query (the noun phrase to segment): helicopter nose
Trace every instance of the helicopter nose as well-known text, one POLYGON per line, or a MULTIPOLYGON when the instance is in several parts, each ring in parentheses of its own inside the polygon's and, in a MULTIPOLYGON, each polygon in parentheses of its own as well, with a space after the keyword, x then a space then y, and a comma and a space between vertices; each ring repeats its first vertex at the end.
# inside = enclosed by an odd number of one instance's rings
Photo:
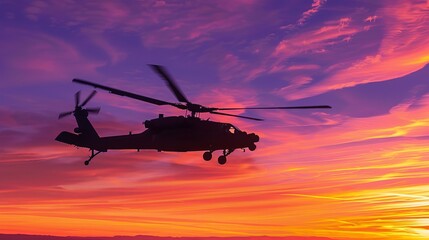
POLYGON ((252 134, 248 134, 249 137, 252 142, 258 142, 259 140, 259 136, 254 133, 250 133, 252 134))

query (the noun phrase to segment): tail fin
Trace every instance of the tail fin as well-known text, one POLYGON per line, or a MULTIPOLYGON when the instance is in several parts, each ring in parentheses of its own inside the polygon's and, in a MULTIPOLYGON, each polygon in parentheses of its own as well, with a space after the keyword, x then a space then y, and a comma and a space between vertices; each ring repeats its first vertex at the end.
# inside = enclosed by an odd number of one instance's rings
POLYGON ((55 140, 65 143, 96 150, 106 152, 104 151, 108 151, 100 145, 100 138, 98 134, 95 129, 90 122, 87 117, 89 113, 84 109, 74 110, 74 116, 75 116, 78 127, 74 129, 76 134, 64 131, 57 136, 55 140))
POLYGON ((86 110, 82 109, 81 111, 78 111, 74 113, 78 127, 75 131, 77 133, 84 137, 84 138, 92 140, 97 140, 100 138, 98 134, 93 126, 90 122, 87 117, 88 116, 88 112, 86 110))
POLYGON ((82 147, 86 147, 95 150, 102 151, 106 151, 105 148, 101 147, 100 138, 96 131, 88 119, 88 113, 98 113, 100 110, 100 108, 83 108, 95 95, 97 91, 93 91, 83 102, 80 102, 80 91, 75 94, 75 109, 72 111, 64 112, 59 115, 59 119, 73 114, 76 120, 78 127, 73 131, 78 134, 67 132, 61 132, 56 138, 56 140, 64 143, 71 144, 82 147))

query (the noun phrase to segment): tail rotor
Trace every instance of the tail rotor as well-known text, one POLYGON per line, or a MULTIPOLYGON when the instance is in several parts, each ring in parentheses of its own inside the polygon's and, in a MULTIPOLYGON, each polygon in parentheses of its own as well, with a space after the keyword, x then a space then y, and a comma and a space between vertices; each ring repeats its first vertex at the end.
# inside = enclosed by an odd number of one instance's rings
POLYGON ((86 115, 90 113, 98 114, 100 110, 100 108, 83 108, 95 95, 97 93, 95 90, 91 92, 91 93, 81 104, 80 101, 80 91, 78 91, 75 95, 75 109, 72 111, 64 112, 60 113, 58 118, 60 119, 73 114, 86 114, 86 115))

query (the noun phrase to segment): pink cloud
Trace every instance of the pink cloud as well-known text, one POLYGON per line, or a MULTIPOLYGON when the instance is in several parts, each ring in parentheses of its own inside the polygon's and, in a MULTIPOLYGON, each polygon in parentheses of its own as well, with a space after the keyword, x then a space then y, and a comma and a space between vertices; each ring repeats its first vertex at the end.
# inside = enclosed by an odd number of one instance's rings
POLYGON ((301 65, 294 65, 287 67, 287 70, 291 71, 306 70, 315 70, 320 69, 320 66, 316 64, 305 64, 301 65))
POLYGON ((302 91, 298 92, 292 97, 293 99, 306 97, 315 95, 332 90, 367 83, 384 81, 397 78, 406 75, 419 69, 426 65, 429 61, 426 52, 429 51, 429 41, 426 35, 429 34, 429 27, 421 19, 427 18, 424 4, 405 1, 397 1, 398 8, 392 9, 388 7, 383 8, 379 11, 379 15, 383 17, 385 28, 385 32, 383 37, 380 41, 380 47, 376 53, 369 54, 362 58, 337 71, 332 72, 328 78, 320 83, 302 91))
POLYGON ((307 20, 309 18, 313 15, 317 13, 321 7, 322 5, 326 3, 326 0, 313 0, 313 2, 311 6, 312 8, 306 11, 302 14, 302 17, 296 22, 300 25, 304 24, 307 20))
POLYGON ((380 18, 376 15, 371 16, 368 17, 363 21, 368 22, 375 22, 377 18, 380 18))
POLYGON ((282 26, 281 29, 285 29, 290 30, 296 28, 297 26, 304 25, 308 20, 310 18, 317 13, 320 9, 327 1, 325 0, 313 0, 312 4, 310 9, 302 13, 300 18, 297 20, 295 24, 290 24, 286 26, 282 26))
POLYGON ((276 59, 283 59, 298 55, 316 51, 340 43, 342 40, 342 38, 358 33, 360 31, 354 27, 349 27, 350 18, 343 18, 335 22, 329 23, 321 28, 300 34, 294 36, 289 38, 286 38, 279 42, 274 51, 272 57, 276 59))
POLYGON ((296 75, 298 76, 291 77, 290 81, 289 81, 287 86, 283 87, 278 90, 275 91, 275 93, 281 96, 287 96, 291 93, 296 91, 303 86, 304 86, 312 82, 313 80, 313 78, 307 75, 296 75))
POLYGON ((2 42, 4 47, 0 51, 1 55, 9 57, 0 59, 6 68, 4 69, 7 79, 3 84, 21 84, 25 82, 32 81, 44 82, 45 81, 56 81, 60 79, 69 79, 77 72, 90 75, 95 75, 97 68, 103 65, 103 63, 86 59, 75 46, 61 39, 45 34, 36 32, 17 29, 6 29, 2 32, 4 37, 2 42))
POLYGON ((269 47, 268 42, 274 43, 276 38, 267 38, 260 42, 253 44, 258 50, 257 54, 260 62, 256 65, 250 63, 242 64, 243 72, 246 77, 240 77, 246 81, 250 81, 269 73, 275 73, 288 72, 288 78, 294 78, 298 76, 290 75, 292 70, 313 71, 317 72, 320 65, 315 61, 311 61, 307 64, 303 65, 295 64, 284 64, 290 59, 296 57, 308 56, 324 54, 328 54, 332 49, 334 53, 336 45, 342 44, 346 41, 350 41, 353 35, 357 34, 362 31, 358 26, 351 25, 351 18, 341 18, 335 21, 326 21, 323 26, 318 28, 298 33, 285 37, 278 42, 275 47, 269 47))
POLYGON ((316 54, 327 54, 338 45, 351 40, 353 35, 357 34, 363 30, 358 27, 351 24, 351 18, 346 17, 333 21, 328 21, 321 27, 288 36, 283 38, 279 41, 273 36, 269 36, 259 41, 255 41, 249 49, 255 59, 250 60, 242 58, 230 52, 225 53, 225 59, 219 59, 221 76, 225 75, 229 78, 240 79, 245 82, 254 80, 266 74, 286 72, 300 69, 301 71, 310 70, 317 70, 319 65, 316 61, 301 65, 297 64, 293 64, 289 65, 284 63, 294 57, 310 56, 316 54), (256 59, 258 61, 251 61, 256 59))

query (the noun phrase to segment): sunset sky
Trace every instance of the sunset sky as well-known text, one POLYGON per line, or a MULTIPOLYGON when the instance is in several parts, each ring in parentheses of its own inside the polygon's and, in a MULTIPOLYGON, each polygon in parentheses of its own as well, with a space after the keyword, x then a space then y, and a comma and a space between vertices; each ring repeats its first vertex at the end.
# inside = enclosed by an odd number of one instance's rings
MULTIPOLYGON (((0 233, 13 233, 85 236, 144 235, 163 236, 315 236, 336 239, 371 239, 418 240, 429 239, 429 64, 429 5, 428 1, 396 0, 222 0, 178 1, 146 0, 138 1, 66 0, 60 1, 0 0, 0 233), (190 101, 213 107, 331 105, 333 109, 298 110, 238 111, 233 113, 266 119, 262 122, 205 114, 201 118, 232 123, 244 131, 257 133, 262 138, 254 152, 234 151, 223 166, 217 164, 218 151, 211 162, 202 161, 202 152, 112 151, 98 155, 88 167, 83 164, 89 150, 53 141, 61 131, 72 131, 76 124, 73 117, 58 120, 58 113, 73 110, 75 93, 81 89, 83 98, 93 89, 72 82, 72 78, 80 78, 174 103, 176 98, 147 64, 165 65, 190 101)), ((101 107, 101 114, 89 116, 91 121, 101 136, 143 132, 142 122, 163 113, 167 116, 182 115, 183 111, 166 106, 161 107, 99 91, 88 107, 101 107)))

